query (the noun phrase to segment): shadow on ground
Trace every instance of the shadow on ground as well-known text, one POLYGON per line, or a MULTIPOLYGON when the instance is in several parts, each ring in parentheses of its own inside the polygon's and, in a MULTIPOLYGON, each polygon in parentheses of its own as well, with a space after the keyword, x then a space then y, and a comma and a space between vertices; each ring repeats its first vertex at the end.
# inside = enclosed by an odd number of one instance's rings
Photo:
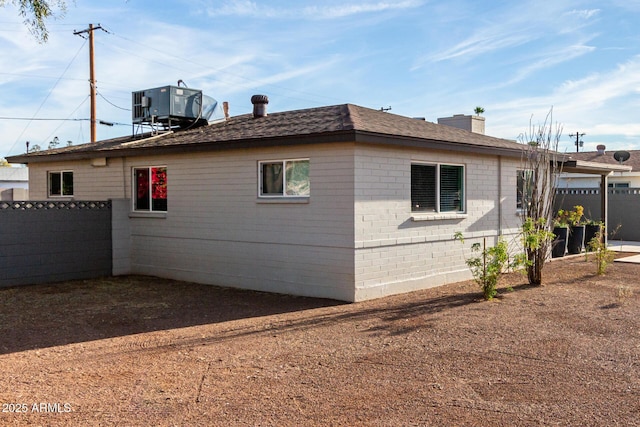
MULTIPOLYGON (((276 329, 283 330, 305 328, 331 322, 338 322, 373 316, 382 322, 375 329, 367 332, 398 334, 409 332, 405 327, 397 329, 397 320, 443 311, 479 301, 477 293, 463 293, 432 298, 409 299, 406 295, 357 304, 347 304, 334 300, 299 297, 197 284, 143 276, 125 276, 45 285, 35 285, 0 289, 0 355, 9 353, 149 332, 216 323, 286 313, 301 312, 322 307, 337 307, 327 312, 298 315, 295 320, 272 323, 266 321, 260 332, 276 329)), ((242 335, 257 332, 255 328, 239 329, 234 335, 242 335)))
POLYGON ((151 277, 135 276, 124 276, 99 279, 75 281, 53 284, 24 286, 0 289, 0 354, 141 333, 249 318, 344 304, 338 301, 323 299, 298 297, 196 284, 151 277))

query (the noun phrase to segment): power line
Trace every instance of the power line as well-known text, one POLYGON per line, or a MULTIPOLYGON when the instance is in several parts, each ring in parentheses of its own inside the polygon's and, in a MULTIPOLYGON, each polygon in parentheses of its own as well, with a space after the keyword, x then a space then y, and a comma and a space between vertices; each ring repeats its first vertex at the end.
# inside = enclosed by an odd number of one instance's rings
MULTIPOLYGON (((67 120, 68 119, 80 109, 86 102, 88 98, 89 97, 85 97, 83 101, 67 116, 67 120)), ((49 135, 43 142, 43 144, 47 142, 53 135, 55 135, 60 128, 64 123, 65 122, 61 122, 49 135)), ((84 121, 87 119, 77 119, 77 121, 84 121)))
POLYGON ((91 103, 90 107, 91 119, 91 142, 96 142, 97 138, 96 119, 96 95, 97 91, 96 86, 94 59, 94 34, 96 30, 101 29, 108 33, 108 31, 104 30, 100 24, 96 26, 90 23, 88 28, 80 31, 74 31, 73 34, 85 38, 84 34, 88 34, 89 46, 89 60, 90 76, 89 80, 90 84, 90 95, 91 103))
MULTIPOLYGON (((62 78, 66 73, 70 67, 84 47, 87 41, 85 41, 67 65, 46 96, 34 114, 32 119, 35 119, 38 114, 62 78)), ((25 127, 16 139, 13 144, 9 151, 10 153, 17 144, 31 124, 31 120, 25 127)))
POLYGON ((579 148, 582 147, 583 147, 584 143, 581 139, 582 135, 583 136, 587 134, 585 133, 576 132, 575 134, 570 134, 569 136, 573 138, 574 137, 575 137, 575 141, 574 143, 576 147, 576 152, 579 152, 579 148))
MULTIPOLYGON (((246 77, 238 74, 225 71, 226 66, 212 70, 209 74, 213 73, 218 74, 228 74, 252 84, 259 84, 265 86, 269 86, 278 90, 282 90, 316 98, 328 99, 334 101, 338 99, 286 87, 271 83, 263 83, 263 81, 246 77)), ((158 52, 170 58, 181 62, 193 64, 208 70, 210 66, 196 62, 191 59, 169 54, 166 50, 162 50, 155 47, 145 45, 136 41, 110 31, 111 35, 126 41, 130 44, 136 44, 146 49, 158 52)), ((130 50, 118 46, 118 49, 136 57, 153 63, 157 63, 168 67, 182 71, 182 69, 173 65, 167 64, 157 60, 143 57, 137 53, 135 54, 130 50)), ((230 83, 223 78, 217 77, 209 77, 210 79, 215 80, 221 83, 230 83)), ((287 98, 308 100, 305 98, 298 98, 285 95, 280 95, 287 98)), ((113 49, 113 46, 107 46, 113 49)))
POLYGON ((73 119, 65 118, 67 119, 53 118, 40 118, 18 117, 10 117, 0 116, 0 120, 19 120, 40 121, 86 121, 90 120, 89 118, 77 119, 73 119))
MULTIPOLYGON (((48 79, 55 79, 55 77, 49 76, 31 75, 27 74, 13 73, 8 73, 0 72, 0 75, 19 77, 31 78, 48 79)), ((83 81, 86 79, 72 78, 63 78, 59 77, 58 80, 66 80, 79 81, 83 81)))
POLYGON ((116 105, 103 96, 100 92, 97 92, 98 95, 109 104, 116 108, 126 111, 131 111, 131 109, 121 107, 116 105))

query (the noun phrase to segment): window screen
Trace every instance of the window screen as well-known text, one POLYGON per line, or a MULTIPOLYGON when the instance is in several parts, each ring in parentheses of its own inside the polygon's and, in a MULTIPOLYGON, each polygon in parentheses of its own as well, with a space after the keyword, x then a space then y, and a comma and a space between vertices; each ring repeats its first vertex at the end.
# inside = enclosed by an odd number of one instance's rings
POLYGON ((464 167, 451 165, 437 165, 411 164, 411 210, 415 212, 459 212, 464 210, 464 167))
POLYGON ((423 165, 411 164, 411 197, 412 211, 432 212, 436 212, 436 175, 437 167, 434 165, 423 165))

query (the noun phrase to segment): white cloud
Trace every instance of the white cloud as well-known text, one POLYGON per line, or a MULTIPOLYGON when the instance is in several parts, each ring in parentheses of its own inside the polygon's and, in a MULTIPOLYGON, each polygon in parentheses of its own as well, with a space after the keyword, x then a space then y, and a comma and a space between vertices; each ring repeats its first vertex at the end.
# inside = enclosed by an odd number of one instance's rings
POLYGON ((601 10, 599 9, 585 9, 581 10, 573 10, 567 13, 567 15, 571 15, 576 17, 580 19, 587 20, 599 14, 600 14, 601 10))
POLYGON ((553 67, 563 63, 571 61, 579 57, 597 50, 594 46, 590 46, 583 44, 577 44, 563 47, 555 50, 546 51, 532 54, 531 57, 526 57, 518 62, 524 62, 524 66, 516 70, 513 77, 492 87, 495 89, 512 85, 522 81, 539 71, 553 67))
POLYGON ((340 18, 365 13, 372 13, 420 7, 425 0, 379 1, 368 1, 356 3, 339 3, 332 5, 297 7, 297 3, 292 7, 274 7, 247 0, 229 0, 220 5, 206 6, 206 10, 209 16, 238 16, 264 18, 276 18, 295 19, 299 18, 312 19, 329 19, 340 18))
POLYGON ((404 0, 395 2, 351 3, 341 4, 337 6, 319 7, 315 6, 303 8, 303 15, 312 18, 339 18, 364 13, 383 12, 391 10, 414 8, 421 6, 424 1, 412 0, 404 0))
MULTIPOLYGON (((554 119, 559 121, 567 133, 578 131, 587 133, 589 137, 585 139, 585 143, 606 142, 608 146, 614 147, 618 144, 624 144, 629 148, 629 138, 634 136, 639 139, 634 142, 640 149, 640 125, 636 120, 630 121, 626 110, 637 111, 640 107, 638 97, 640 93, 640 55, 605 72, 593 73, 579 80, 566 81, 551 92, 532 97, 510 99, 509 101, 498 103, 487 108, 487 128, 494 135, 513 139, 526 128, 528 118, 533 115, 535 123, 542 120, 551 107, 554 112, 554 119), (523 112, 528 112, 528 116, 524 117, 523 112)), ((565 146, 570 146, 570 141, 563 139, 565 146)))

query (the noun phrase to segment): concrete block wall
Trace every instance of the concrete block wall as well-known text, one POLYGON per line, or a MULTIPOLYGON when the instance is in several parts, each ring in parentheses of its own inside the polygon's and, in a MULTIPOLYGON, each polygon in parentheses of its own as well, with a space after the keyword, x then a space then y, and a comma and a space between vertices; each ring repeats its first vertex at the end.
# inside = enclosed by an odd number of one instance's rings
MULTIPOLYGON (((608 190, 608 238, 616 240, 640 241, 640 229, 638 225, 638 213, 640 209, 640 188, 617 188, 608 190)), ((572 189, 560 189, 556 197, 555 211, 561 209, 570 210, 576 205, 583 205, 586 219, 600 220, 600 190, 596 188, 574 188, 572 189)))
POLYGON ((41 283, 109 276, 112 271, 111 226, 111 206, 109 202, 76 202, 70 203, 29 201, 31 202, 0 202, 0 286, 9 286, 41 283))
POLYGON ((131 260, 132 252, 131 232, 129 216, 131 205, 130 199, 115 199, 111 201, 112 207, 112 217, 111 221, 112 227, 112 260, 113 258, 112 271, 113 275, 125 275, 131 273, 131 260))
POLYGON ((471 274, 465 262, 465 253, 469 252, 472 244, 487 238, 487 245, 494 245, 501 234, 507 241, 517 239, 519 220, 516 204, 516 173, 520 160, 470 154, 417 150, 404 150, 360 145, 356 150, 355 203, 355 282, 356 300, 360 300, 434 286, 470 278, 471 274), (450 164, 461 164, 465 166, 465 212, 460 214, 436 215, 411 213, 410 165, 415 162, 450 164), (458 230, 465 236, 465 244, 452 240, 458 230))
POLYGON ((353 296, 353 165, 352 144, 329 144, 321 145, 235 150, 214 153, 182 154, 170 156, 129 159, 126 167, 161 164, 167 166, 168 186, 168 211, 161 217, 136 213, 130 215, 131 251, 131 272, 210 284, 308 296, 351 300, 353 296), (293 159, 309 158, 311 197, 302 200, 262 199, 258 197, 258 161, 293 159))

